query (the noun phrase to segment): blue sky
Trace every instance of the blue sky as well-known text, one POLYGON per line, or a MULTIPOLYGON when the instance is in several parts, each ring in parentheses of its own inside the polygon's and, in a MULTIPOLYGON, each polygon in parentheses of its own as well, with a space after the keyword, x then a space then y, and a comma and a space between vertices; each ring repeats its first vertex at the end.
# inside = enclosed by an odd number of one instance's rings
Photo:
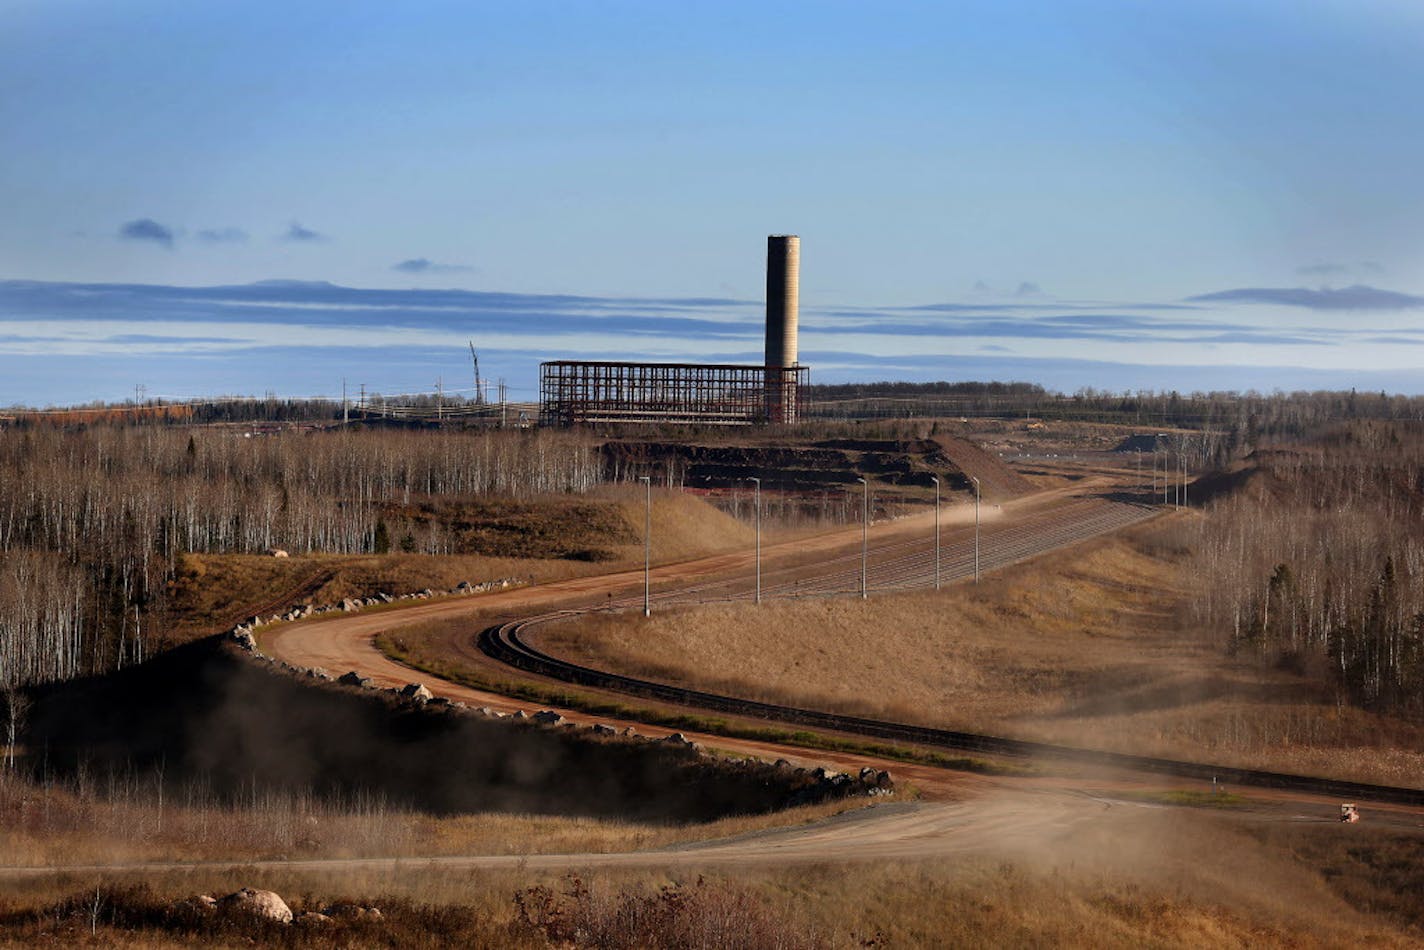
POLYGON ((480 348, 482 368, 528 390, 540 358, 577 357, 757 360, 765 234, 799 232, 803 242, 803 357, 817 379, 1012 377, 1070 389, 1335 387, 1424 392, 1424 122, 1424 5, 1400 2, 1254 2, 718 3, 0 2, 0 325, 0 405, 125 397, 139 383, 166 395, 338 392, 342 377, 391 390, 468 377, 466 339, 480 348))

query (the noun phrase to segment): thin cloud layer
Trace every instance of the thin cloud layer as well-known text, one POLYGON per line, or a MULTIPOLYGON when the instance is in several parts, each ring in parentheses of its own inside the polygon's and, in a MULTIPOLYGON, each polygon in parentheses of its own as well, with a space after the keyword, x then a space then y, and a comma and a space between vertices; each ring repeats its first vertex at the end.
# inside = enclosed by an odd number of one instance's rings
MULTIPOLYGON (((301 362, 303 378, 387 378, 382 367, 428 365, 442 374, 460 373, 467 340, 476 342, 483 366, 533 390, 539 361, 567 358, 757 363, 765 331, 763 302, 730 298, 646 298, 524 294, 448 289, 364 289, 317 281, 271 280, 241 285, 204 287, 0 281, 0 379, 33 360, 105 359, 158 386, 157 368, 199 359, 215 373, 231 371, 236 379, 258 362, 301 362)), ((1368 319, 1340 320, 1322 309, 1251 292, 1228 292, 1225 300, 1169 305, 1128 305, 1031 299, 1015 303, 941 303, 912 307, 802 307, 801 353, 819 381, 877 378, 965 378, 966 367, 999 368, 985 378, 1007 378, 1117 390, 1132 378, 1158 379, 1157 387, 1170 385, 1154 368, 1172 368, 1172 387, 1200 388, 1189 376, 1236 379, 1229 388, 1295 388, 1325 372, 1341 379, 1414 379, 1413 392, 1424 382, 1415 369, 1424 358, 1424 329, 1407 309, 1380 307, 1368 319)), ((271 388, 286 392, 318 391, 277 382, 271 388)), ((11 399, 42 399, 46 396, 21 393, 11 399)))
POLYGON ((126 222, 119 228, 119 235, 122 240, 154 243, 169 249, 173 249, 175 238, 174 232, 169 228, 150 218, 142 218, 126 222))
POLYGON ((1424 297, 1357 284, 1345 288, 1312 290, 1305 288, 1243 288, 1190 297, 1188 301, 1200 303, 1241 303, 1268 304, 1324 311, 1370 310, 1389 311, 1412 309, 1424 307, 1424 297))

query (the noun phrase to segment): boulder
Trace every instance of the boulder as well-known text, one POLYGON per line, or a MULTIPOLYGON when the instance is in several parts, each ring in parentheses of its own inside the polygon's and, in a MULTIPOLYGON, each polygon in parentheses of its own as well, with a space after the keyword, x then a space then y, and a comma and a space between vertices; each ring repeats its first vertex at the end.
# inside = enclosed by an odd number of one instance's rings
POLYGON ((456 586, 455 590, 461 592, 468 592, 474 590, 474 585, 467 580, 461 582, 456 586))
POLYGON ((332 923, 334 919, 323 913, 312 911, 308 911, 298 914, 294 919, 294 924, 301 926, 318 926, 332 923))
POLYGON ((279 895, 272 891, 248 888, 244 888, 221 899, 218 903, 221 908, 248 913, 261 918, 281 923, 292 923, 293 914, 289 907, 279 895))
POLYGON ((593 725, 592 730, 594 734, 608 736, 616 735, 617 730, 605 724, 599 723, 593 725))
POLYGON ((328 681, 333 679, 332 675, 322 668, 314 667, 307 670, 307 676, 317 679, 328 681))
POLYGON ((284 559, 289 557, 289 553, 285 550, 276 548, 271 548, 266 551, 267 555, 276 558, 284 559))
POLYGON ((176 910, 193 912, 199 914, 206 914, 215 911, 218 901, 209 895, 201 894, 176 902, 173 906, 176 910))
POLYGON ((361 606, 360 602, 356 600, 347 598, 341 601, 340 605, 340 609, 346 612, 351 612, 359 610, 361 606))
POLYGON ((546 725, 558 725, 564 721, 564 717, 560 714, 551 710, 542 710, 531 716, 534 722, 546 725))
POLYGON ((528 718, 527 714, 522 710, 517 710, 512 714, 512 718, 519 719, 524 719, 528 718))
POLYGON ((382 592, 377 594, 377 598, 384 603, 390 603, 394 602, 396 598, 391 594, 382 592))
POLYGON ((257 647, 253 634, 248 630, 232 634, 232 639, 243 649, 250 652, 255 652, 257 647))
POLYGON ((357 671, 349 671, 338 679, 339 684, 362 687, 364 688, 372 685, 372 679, 361 676, 357 671))
POLYGON ((417 683, 410 683, 400 690, 400 695, 404 698, 421 703, 428 702, 433 698, 433 694, 423 684, 417 683))

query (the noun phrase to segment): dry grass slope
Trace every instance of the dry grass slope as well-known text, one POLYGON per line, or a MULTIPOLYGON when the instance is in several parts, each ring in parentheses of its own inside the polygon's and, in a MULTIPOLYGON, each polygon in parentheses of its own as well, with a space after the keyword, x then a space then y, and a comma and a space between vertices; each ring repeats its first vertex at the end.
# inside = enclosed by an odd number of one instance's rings
POLYGON ((1098 747, 1399 784, 1415 784, 1424 773, 1424 729, 1336 704, 1313 679, 1225 655, 1219 642, 1185 626, 1179 560, 1167 529, 1149 527, 997 573, 980 586, 961 585, 941 591, 847 599, 723 605, 660 612, 649 620, 633 614, 590 616, 541 629, 537 636, 552 652, 632 674, 746 696, 907 721, 1098 747))

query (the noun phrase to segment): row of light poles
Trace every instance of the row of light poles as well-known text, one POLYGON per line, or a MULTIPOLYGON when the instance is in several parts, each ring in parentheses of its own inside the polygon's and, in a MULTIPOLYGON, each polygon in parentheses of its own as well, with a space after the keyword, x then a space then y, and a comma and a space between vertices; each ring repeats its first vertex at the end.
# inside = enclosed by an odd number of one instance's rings
MULTIPOLYGON (((650 576, 651 569, 651 476, 639 476, 646 489, 645 523, 644 616, 651 616, 650 576)), ((868 529, 870 509, 868 481, 861 476, 855 480, 863 486, 862 536, 860 587, 862 599, 868 599, 868 529)), ((755 499, 755 586, 754 602, 759 605, 762 599, 761 568, 761 478, 748 476, 747 481, 754 483, 755 499)), ((940 478, 931 476, 935 489, 934 516, 934 589, 941 590, 940 478)), ((975 525, 974 576, 976 585, 980 579, 980 513, 981 487, 978 477, 969 476, 975 487, 975 525)))

